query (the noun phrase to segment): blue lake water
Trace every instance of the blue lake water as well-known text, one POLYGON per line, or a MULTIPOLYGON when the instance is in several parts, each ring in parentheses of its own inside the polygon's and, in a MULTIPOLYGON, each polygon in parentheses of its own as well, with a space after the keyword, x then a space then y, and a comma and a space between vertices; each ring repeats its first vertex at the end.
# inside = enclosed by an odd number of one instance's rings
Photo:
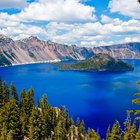
POLYGON ((132 60, 128 62, 133 64, 136 70, 132 71, 123 73, 99 72, 91 72, 69 71, 59 71, 57 65, 47 64, 40 64, 26 65, 10 67, 6 67, 0 68, 0 74, 3 80, 7 81, 10 85, 11 81, 14 81, 14 83, 17 87, 17 90, 20 92, 23 88, 28 89, 31 87, 33 87, 35 91, 35 100, 41 97, 43 93, 47 93, 48 98, 51 105, 60 107, 58 106, 64 105, 68 108, 70 113, 74 120, 79 116, 79 117, 85 121, 86 127, 91 127, 99 131, 102 136, 104 136, 109 125, 110 124, 114 123, 117 118, 121 123, 125 120, 126 116, 126 110, 136 107, 130 103, 133 98, 133 94, 137 92, 139 88, 136 82, 140 80, 140 60, 132 60))

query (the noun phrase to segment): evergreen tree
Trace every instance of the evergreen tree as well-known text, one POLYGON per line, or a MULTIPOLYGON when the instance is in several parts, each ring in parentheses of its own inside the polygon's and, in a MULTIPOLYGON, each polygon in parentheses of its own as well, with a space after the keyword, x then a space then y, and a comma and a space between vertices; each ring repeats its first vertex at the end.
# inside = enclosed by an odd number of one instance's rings
MULTIPOLYGON (((140 91, 134 95, 136 98, 132 100, 132 103, 135 104, 140 107, 140 91)), ((131 110, 130 113, 133 112, 135 116, 136 115, 138 116, 135 118, 139 120, 140 119, 139 114, 140 116, 140 110, 131 110)), ((140 82, 137 82, 137 84, 140 84, 140 82)))
POLYGON ((120 125, 118 121, 115 121, 117 122, 113 125, 111 133, 111 140, 121 140, 121 136, 120 125))
POLYGON ((26 92, 24 88, 21 92, 20 97, 20 106, 22 109, 25 105, 26 99, 26 92))
POLYGON ((17 103, 15 99, 11 99, 10 101, 3 106, 0 110, 0 139, 3 140, 19 140, 23 139, 21 137, 21 131, 20 116, 20 111, 17 103))
POLYGON ((72 124, 73 125, 74 122, 73 122, 72 118, 70 118, 69 112, 67 108, 65 106, 61 106, 60 109, 60 111, 61 115, 65 118, 66 124, 65 122, 66 126, 65 125, 67 132, 72 124))
POLYGON ((136 125, 135 121, 131 127, 130 125, 130 129, 129 127, 127 131, 126 131, 124 136, 124 140, 135 140, 136 136, 136 125))
POLYGON ((46 94, 42 95, 44 96, 39 100, 39 106, 42 111, 43 115, 45 120, 46 130, 47 137, 51 137, 51 132, 54 131, 54 127, 55 129, 57 122, 56 124, 57 120, 57 117, 56 110, 48 104, 48 100, 46 94))
POLYGON ((32 109, 31 117, 30 115, 29 131, 29 136, 30 140, 45 140, 46 136, 46 132, 45 121, 41 110, 35 107, 32 109))
POLYGON ((3 86, 1 76, 0 78, 0 109, 2 107, 3 103, 3 86))
POLYGON ((136 139, 134 140, 140 140, 140 128, 139 126, 138 132, 136 134, 136 139))
POLYGON ((64 122, 62 119, 61 122, 60 120, 54 130, 54 140, 65 140, 66 138, 66 130, 64 126, 65 126, 64 123, 64 122))
POLYGON ((45 116, 48 108, 49 106, 47 96, 45 93, 39 101, 39 109, 40 107, 44 116, 45 116))
POLYGON ((3 84, 3 94, 2 92, 3 105, 9 101, 9 97, 10 91, 7 83, 5 81, 3 84))
POLYGON ((29 117, 30 117, 34 104, 34 92, 32 88, 31 87, 27 93, 26 98, 26 112, 29 117))
POLYGON ((110 125, 107 130, 106 136, 106 140, 111 140, 111 136, 110 125))
POLYGON ((79 116, 76 121, 76 125, 78 128, 81 122, 79 116))
POLYGON ((27 136, 28 132, 27 133, 28 129, 28 119, 29 119, 26 113, 26 92, 24 88, 21 92, 20 97, 20 110, 21 108, 20 118, 22 126, 21 130, 22 132, 22 134, 25 138, 27 136))
POLYGON ((14 98, 18 103, 18 96, 16 88, 12 82, 11 87, 11 92, 12 98, 14 98))
POLYGON ((100 140, 100 136, 95 132, 95 130, 89 128, 88 130, 87 139, 90 140, 100 140))
POLYGON ((78 127, 78 136, 80 140, 82 136, 83 137, 84 137, 86 133, 85 126, 85 124, 83 120, 78 127))

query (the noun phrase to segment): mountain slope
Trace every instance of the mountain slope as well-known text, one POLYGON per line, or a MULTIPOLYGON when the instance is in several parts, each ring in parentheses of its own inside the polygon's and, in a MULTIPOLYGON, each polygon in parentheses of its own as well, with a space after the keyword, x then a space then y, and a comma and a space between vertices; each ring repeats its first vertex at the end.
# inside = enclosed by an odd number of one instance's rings
POLYGON ((86 71, 84 70, 97 71, 129 71, 134 69, 131 65, 127 63, 122 61, 123 60, 116 59, 112 57, 107 54, 100 54, 102 53, 99 54, 88 59, 84 61, 80 62, 78 62, 70 64, 63 64, 60 66, 60 70, 79 70, 86 71))
POLYGON ((55 61, 71 59, 77 60, 81 60, 86 59, 94 55, 94 53, 92 49, 90 48, 80 47, 74 46, 76 45, 70 46, 69 46, 52 42, 50 41, 44 41, 40 40, 36 37, 30 37, 22 40, 14 41, 11 39, 7 37, 1 35, 0 38, 0 63, 1 61, 0 65, 18 64, 25 63, 39 62, 48 61, 55 61), (7 60, 5 61, 2 60, 7 60))
POLYGON ((95 54, 101 53, 105 53, 110 55, 111 56, 115 58, 124 59, 140 59, 140 43, 134 42, 135 43, 131 43, 121 44, 109 46, 95 47, 93 50, 95 54))
POLYGON ((12 40, 12 39, 2 35, 0 35, 0 65, 23 64, 21 63, 25 63, 44 62, 52 61, 75 60, 84 60, 93 56, 96 54, 101 53, 105 53, 115 58, 126 59, 140 59, 140 43, 131 43, 116 45, 90 48, 84 47, 79 47, 75 45, 70 46, 62 44, 55 43, 50 41, 44 41, 32 36, 28 38, 16 41, 12 40))

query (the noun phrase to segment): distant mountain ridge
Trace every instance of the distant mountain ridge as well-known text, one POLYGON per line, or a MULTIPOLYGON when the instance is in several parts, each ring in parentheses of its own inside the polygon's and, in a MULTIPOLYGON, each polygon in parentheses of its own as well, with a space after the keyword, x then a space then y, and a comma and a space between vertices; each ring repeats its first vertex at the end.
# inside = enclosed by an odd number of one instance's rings
POLYGON ((91 48, 83 47, 79 47, 75 45, 67 46, 69 45, 55 43, 51 41, 44 41, 32 36, 28 38, 16 41, 15 41, 10 38, 3 35, 0 35, 0 64, 1 66, 6 65, 21 64, 25 63, 44 62, 54 61, 73 60, 84 60, 93 56, 96 54, 101 53, 105 53, 115 58, 126 59, 140 59, 140 43, 130 43, 117 45, 98 47, 91 48))

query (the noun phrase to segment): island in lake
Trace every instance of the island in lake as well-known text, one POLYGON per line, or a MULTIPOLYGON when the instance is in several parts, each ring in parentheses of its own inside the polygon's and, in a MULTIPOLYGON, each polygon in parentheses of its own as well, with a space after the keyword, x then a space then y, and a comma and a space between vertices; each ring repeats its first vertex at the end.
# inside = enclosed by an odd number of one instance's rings
POLYGON ((107 54, 104 54, 100 53, 84 61, 73 63, 69 63, 60 65, 60 70, 80 70, 85 71, 83 70, 87 71, 85 70, 94 71, 121 71, 125 72, 126 71, 130 71, 134 70, 133 66, 126 62, 121 61, 123 60, 117 59, 116 59, 107 54))

